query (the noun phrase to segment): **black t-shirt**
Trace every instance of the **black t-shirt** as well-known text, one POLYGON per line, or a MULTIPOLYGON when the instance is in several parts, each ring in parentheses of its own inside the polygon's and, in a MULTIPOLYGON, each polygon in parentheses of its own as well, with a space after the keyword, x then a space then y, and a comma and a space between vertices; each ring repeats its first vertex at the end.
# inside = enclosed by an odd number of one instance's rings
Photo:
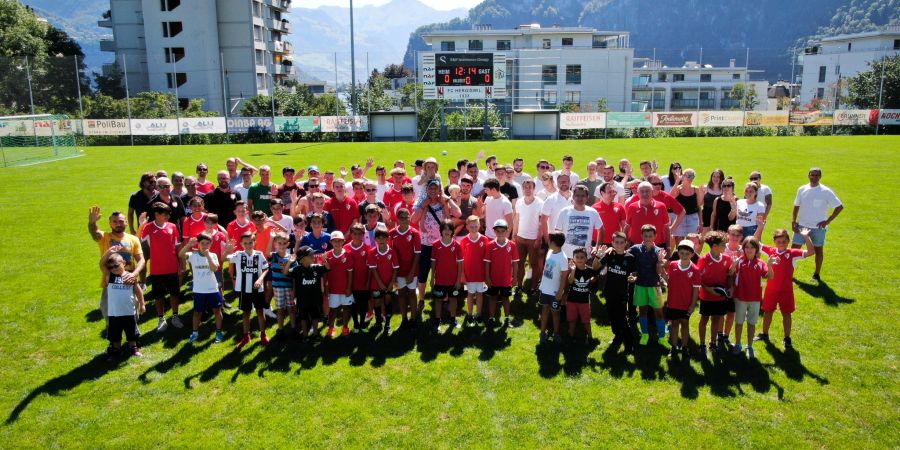
POLYGON ((204 196, 205 208, 208 212, 217 214, 219 223, 221 226, 225 227, 236 218, 234 212, 236 202, 242 199, 239 193, 235 192, 225 192, 217 188, 204 196))
POLYGON ((148 221, 153 220, 153 218, 150 214, 150 207, 148 203, 150 198, 146 196, 142 190, 138 190, 130 196, 128 206, 135 210, 136 215, 139 217, 141 213, 148 212, 148 221))
POLYGON ((519 197, 518 192, 514 185, 510 183, 505 183, 500 186, 500 192, 505 196, 511 201, 519 197))
POLYGON ((627 295, 628 289, 628 274, 636 270, 636 266, 634 256, 629 253, 619 254, 613 252, 601 258, 601 264, 607 268, 607 273, 605 285, 604 294, 607 298, 623 298, 627 295))
POLYGON ((308 305, 316 305, 316 302, 321 303, 323 299, 321 287, 323 277, 328 270, 324 265, 315 264, 305 267, 301 263, 290 269, 289 276, 293 280, 295 296, 301 304, 308 305))
POLYGON ((567 301, 574 303, 589 303, 591 292, 591 288, 593 284, 593 278, 600 272, 595 270, 591 266, 587 266, 583 269, 576 268, 574 274, 574 280, 571 286, 569 295, 567 301))
MULTIPOLYGON (((318 214, 323 216, 324 221, 323 230, 329 234, 334 231, 335 227, 332 215, 328 211, 324 211, 318 214)), ((313 214, 314 213, 308 213, 306 216, 306 232, 312 232, 310 220, 313 214)))
POLYGON ((365 219, 365 210, 368 205, 373 204, 379 207, 382 211, 387 208, 385 204, 381 202, 376 200, 377 202, 371 203, 366 200, 359 204, 359 213, 362 221, 366 220, 365 219))
POLYGON ((202 199, 206 196, 204 194, 197 192, 196 196, 191 196, 190 194, 186 193, 181 196, 180 199, 183 205, 185 212, 185 216, 188 216, 192 214, 192 209, 190 206, 190 200, 195 197, 198 197, 202 199))
POLYGON ((148 201, 148 209, 156 202, 162 202, 167 204, 171 209, 169 220, 169 222, 174 223, 181 233, 182 220, 185 216, 185 206, 182 200, 179 196, 172 195, 169 202, 163 202, 158 193, 148 201))

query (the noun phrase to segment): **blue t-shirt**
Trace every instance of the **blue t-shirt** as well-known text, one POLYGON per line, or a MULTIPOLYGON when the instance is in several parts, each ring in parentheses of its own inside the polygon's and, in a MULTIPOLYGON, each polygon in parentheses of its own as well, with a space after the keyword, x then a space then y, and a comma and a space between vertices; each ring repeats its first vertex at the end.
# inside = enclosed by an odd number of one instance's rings
POLYGON ((329 233, 323 232, 320 237, 316 238, 311 232, 305 234, 300 241, 300 246, 309 246, 314 250, 316 254, 323 254, 332 248, 331 243, 331 237, 329 233))
MULTIPOLYGON (((289 276, 282 273, 282 268, 289 260, 289 254, 284 258, 273 252, 270 256, 269 261, 269 273, 273 288, 293 288, 293 281, 289 276)), ((298 265, 296 261, 291 265, 298 265)))
POLYGON ((636 285, 648 287, 654 287, 659 285, 659 276, 657 270, 659 248, 655 247, 648 248, 642 244, 635 244, 627 252, 634 256, 637 275, 636 285))

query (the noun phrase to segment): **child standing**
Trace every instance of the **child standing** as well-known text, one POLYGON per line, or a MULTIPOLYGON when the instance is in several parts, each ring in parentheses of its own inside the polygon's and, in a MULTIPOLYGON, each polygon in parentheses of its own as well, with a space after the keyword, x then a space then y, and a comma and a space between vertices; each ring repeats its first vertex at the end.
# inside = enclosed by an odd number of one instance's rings
POLYGON ((483 295, 487 288, 485 284, 485 260, 491 240, 480 233, 480 220, 478 216, 472 215, 466 219, 466 227, 468 234, 460 241, 463 254, 463 270, 466 284, 467 298, 467 310, 466 323, 470 325, 482 322, 483 295), (477 315, 473 315, 473 303, 477 308, 477 315))
POLYGON ((670 356, 675 356, 680 352, 685 357, 689 356, 687 347, 690 339, 689 330, 689 319, 697 303, 701 281, 699 268, 691 262, 695 254, 693 241, 686 239, 678 243, 676 248, 679 260, 669 262, 664 277, 668 283, 668 293, 665 311, 666 319, 671 322, 670 338, 672 346, 670 356))
POLYGON ((353 332, 358 332, 365 328, 367 322, 373 318, 370 292, 369 287, 369 270, 367 264, 367 256, 370 249, 364 242, 365 231, 362 224, 357 223, 350 226, 351 241, 345 245, 345 251, 351 259, 355 275, 352 281, 352 294, 354 298, 354 310, 352 316, 354 325, 353 332), (367 316, 372 313, 372 317, 367 316))
POLYGON ((264 312, 267 305, 264 292, 264 280, 268 265, 265 255, 261 252, 254 250, 255 238, 252 233, 246 232, 240 238, 242 250, 232 253, 227 257, 235 272, 235 283, 234 291, 239 292, 239 304, 243 314, 243 336, 238 344, 238 348, 242 348, 251 341, 250 328, 250 312, 255 309, 260 332, 260 341, 263 346, 268 345, 269 340, 266 334, 266 318, 264 312))
POLYGON ((190 264, 193 277, 192 287, 194 308, 192 326, 192 332, 189 338, 189 343, 194 344, 200 336, 198 332, 202 314, 212 312, 215 318, 216 331, 215 336, 215 343, 221 343, 224 339, 222 332, 222 307, 224 300, 219 290, 218 282, 215 275, 220 265, 217 255, 211 251, 212 236, 204 232, 191 239, 182 248, 179 253, 180 258, 190 264), (189 251, 196 245, 197 251, 189 251))
POLYGON ((568 262, 561 249, 565 242, 565 235, 559 231, 549 232, 548 239, 549 251, 546 256, 543 275, 539 288, 540 292, 539 304, 541 305, 541 315, 540 342, 545 343, 549 337, 546 333, 548 319, 548 315, 552 315, 553 323, 553 339, 557 344, 561 342, 561 337, 559 333, 559 312, 561 305, 565 305, 565 287, 562 281, 568 277, 568 262))
POLYGON ((138 283, 126 284, 123 276, 125 272, 125 260, 118 252, 122 251, 122 246, 112 245, 102 256, 100 260, 100 266, 103 273, 102 287, 107 290, 108 304, 108 324, 107 337, 109 341, 108 356, 111 360, 122 353, 121 345, 123 331, 128 345, 128 354, 135 356, 142 356, 137 344, 137 335, 135 331, 137 327, 136 314, 141 314, 145 312, 143 292, 138 283))
POLYGON ((511 327, 510 316, 511 312, 509 297, 512 292, 512 284, 516 277, 517 263, 519 259, 517 247, 507 239, 509 225, 505 219, 497 219, 493 224, 493 228, 496 238, 490 245, 484 259, 485 263, 486 284, 488 288, 486 294, 490 299, 489 309, 490 319, 490 325, 495 325, 497 321, 497 303, 502 301, 504 312, 504 326, 511 327))
POLYGON ((796 310, 793 288, 793 275, 796 263, 800 260, 815 254, 814 246, 810 236, 810 230, 804 227, 799 234, 805 239, 807 250, 788 248, 791 242, 786 229, 777 229, 774 234, 775 248, 763 245, 762 249, 768 256, 770 265, 773 271, 772 278, 768 281, 763 299, 762 308, 764 312, 763 323, 763 332, 754 339, 768 342, 769 330, 776 308, 781 310, 784 333, 783 343, 786 350, 793 350, 791 338, 792 314, 796 310))
POLYGON ((341 333, 343 337, 350 335, 349 323, 350 311, 353 307, 354 301, 352 294, 353 279, 355 275, 352 260, 344 248, 345 237, 341 231, 334 231, 331 236, 332 249, 325 254, 325 265, 328 270, 327 285, 329 308, 329 327, 327 336, 333 339, 335 332, 336 311, 341 310, 342 323, 343 325, 341 333))
POLYGON ((633 322, 629 323, 628 305, 629 285, 628 277, 635 269, 634 256, 626 251, 627 237, 624 232, 617 231, 612 234, 612 249, 608 249, 601 258, 601 264, 606 272, 606 278, 604 286, 604 295, 611 326, 614 336, 611 346, 624 345, 624 350, 627 355, 633 352, 633 338, 631 330, 633 322))
POLYGON ((291 279, 283 273, 284 266, 289 264, 290 256, 288 252, 289 240, 289 236, 283 232, 279 232, 274 236, 273 241, 275 251, 271 253, 268 260, 273 296, 275 300, 278 329, 280 336, 284 331, 285 314, 289 316, 292 335, 295 335, 297 331, 296 314, 296 302, 293 290, 293 284, 291 279))
POLYGON ((418 301, 416 290, 418 281, 417 277, 421 250, 421 237, 419 231, 410 226, 410 211, 405 208, 400 208, 396 214, 398 225, 390 233, 391 246, 396 254, 399 267, 397 279, 397 296, 402 317, 401 328, 407 326, 415 327, 418 310, 418 301))
POLYGON ((647 345, 649 341, 649 309, 653 309, 655 319, 658 344, 667 350, 670 346, 666 338, 665 323, 659 291, 658 291, 660 275, 665 273, 665 251, 655 246, 656 226, 649 224, 644 224, 641 229, 642 243, 634 245, 627 251, 634 256, 636 271, 632 273, 629 281, 635 282, 633 298, 633 305, 639 309, 639 321, 642 335, 639 342, 640 345, 647 345))
MULTIPOLYGON (((297 300, 297 315, 300 321, 301 333, 304 345, 310 342, 310 333, 318 330, 318 321, 322 316, 322 305, 323 301, 322 288, 322 280, 328 269, 323 265, 314 263, 315 250, 307 246, 302 246, 289 258, 289 264, 282 267, 282 273, 290 276, 294 283, 294 290, 297 300)), ((316 331, 315 337, 319 336, 316 331)))
POLYGON ((573 258, 569 266, 568 283, 570 291, 567 300, 567 309, 568 333, 570 341, 574 341, 576 322, 581 322, 585 332, 585 345, 589 345, 592 341, 590 299, 599 272, 601 260, 599 256, 608 249, 604 246, 599 249, 593 260, 592 266, 587 266, 588 252, 582 247, 574 248, 573 253, 573 258))
POLYGON ((385 335, 390 334, 390 322, 392 311, 391 298, 393 294, 393 286, 395 285, 399 266, 394 250, 388 245, 389 233, 386 228, 378 228, 375 232, 376 247, 371 248, 367 256, 367 263, 370 274, 370 286, 375 304, 376 314, 376 329, 381 327, 384 320, 383 331, 385 335))
POLYGON ((736 332, 736 340, 732 353, 736 355, 740 354, 742 350, 741 339, 743 323, 747 321, 747 350, 749 359, 755 358, 755 353, 752 345, 755 329, 759 314, 760 302, 762 298, 762 279, 769 279, 772 275, 772 268, 759 258, 761 247, 759 241, 751 235, 744 239, 743 246, 743 256, 735 261, 730 270, 734 277, 734 285, 736 332))
POLYGON ((701 273, 700 308, 701 317, 699 324, 700 352, 704 358, 708 352, 705 345, 706 325, 710 323, 710 333, 709 352, 716 352, 716 344, 717 336, 722 343, 721 335, 723 318, 727 313, 728 291, 728 272, 732 263, 732 259, 724 253, 726 239, 723 232, 718 231, 711 231, 706 234, 705 241, 709 247, 709 252, 702 257, 697 265, 701 273))
POLYGON ((454 239, 455 226, 451 220, 444 220, 440 226, 441 239, 433 245, 431 259, 431 267, 432 273, 431 286, 434 302, 433 307, 435 332, 440 334, 441 317, 444 302, 449 302, 449 310, 452 328, 460 328, 456 318, 458 299, 462 294, 463 257, 461 247, 454 239))

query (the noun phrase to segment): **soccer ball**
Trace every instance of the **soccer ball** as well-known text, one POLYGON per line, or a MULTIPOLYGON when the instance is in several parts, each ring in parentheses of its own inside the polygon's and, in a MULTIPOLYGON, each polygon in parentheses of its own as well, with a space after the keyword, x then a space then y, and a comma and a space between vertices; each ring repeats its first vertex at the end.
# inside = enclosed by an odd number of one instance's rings
POLYGON ((443 150, 442 153, 443 156, 446 156, 448 154, 447 150, 443 150))

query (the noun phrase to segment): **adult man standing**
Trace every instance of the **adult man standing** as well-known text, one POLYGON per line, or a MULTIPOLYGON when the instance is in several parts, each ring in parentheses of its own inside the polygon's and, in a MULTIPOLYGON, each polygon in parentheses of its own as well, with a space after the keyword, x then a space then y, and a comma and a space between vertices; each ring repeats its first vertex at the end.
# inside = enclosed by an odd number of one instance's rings
MULTIPOLYGON (((507 197, 502 194, 500 182, 495 178, 488 178, 484 183, 484 191, 486 195, 484 201, 484 217, 486 226, 485 234, 488 238, 493 239, 497 237, 492 225, 499 219, 505 220, 510 227, 510 234, 514 234, 515 228, 515 224, 513 220, 513 205, 507 197)), ((495 170, 495 174, 501 173, 501 170, 495 170)))
MULTIPOLYGON (((615 180, 615 168, 611 165, 606 164, 601 168, 598 167, 602 177, 602 181, 605 183, 610 183, 616 194, 613 200, 621 204, 625 202, 625 187, 620 183, 615 180)), ((594 192, 594 198, 599 199, 603 196, 599 185, 594 192)))
POLYGON ((154 202, 162 202, 171 208, 169 219, 170 222, 176 225, 180 236, 182 232, 181 227, 182 220, 185 216, 185 207, 180 197, 171 194, 172 184, 168 178, 164 177, 157 179, 158 192, 148 201, 148 209, 154 202))
POLYGON ((352 224, 360 221, 360 213, 358 203, 352 198, 346 197, 345 182, 343 179, 337 179, 333 181, 334 192, 334 196, 325 202, 325 210, 330 213, 335 225, 335 230, 340 231, 344 234, 349 234, 349 229, 352 224))
MULTIPOLYGON (((114 245, 120 248, 119 253, 125 261, 126 271, 123 275, 123 279, 126 284, 133 284, 138 281, 138 276, 145 267, 145 262, 142 247, 138 238, 134 235, 125 232, 128 222, 124 214, 115 210, 109 217, 110 232, 106 232, 99 230, 97 223, 101 217, 101 209, 97 206, 92 206, 89 211, 88 231, 94 241, 98 244, 101 255, 114 245)), ((107 308, 108 304, 107 289, 105 288, 101 292, 100 308, 103 318, 107 319, 107 308)))
POLYGON ((572 204, 572 193, 570 189, 570 180, 568 174, 560 174, 558 178, 558 191, 547 197, 541 211, 541 231, 543 240, 546 244, 550 232, 559 229, 557 220, 561 211, 572 204))
POLYGON ((625 231, 628 236, 629 241, 633 244, 642 242, 641 227, 647 224, 654 225, 657 231, 654 242, 658 247, 665 247, 668 242, 670 233, 670 223, 666 205, 662 202, 653 199, 653 187, 649 182, 643 181, 637 187, 638 200, 626 206, 626 218, 625 231))
POLYGON ((252 177, 257 172, 257 168, 244 162, 239 157, 231 157, 226 160, 226 166, 231 182, 231 189, 235 190, 243 181, 237 170, 237 166, 240 165, 241 167, 250 171, 252 177))
MULTIPOLYGON (((259 167, 260 181, 252 184, 248 190, 248 196, 246 199, 248 208, 251 211, 259 210, 265 212, 267 216, 271 215, 270 204, 273 190, 277 189, 270 182, 271 172, 270 166, 263 165, 259 167)), ((290 211, 290 203, 283 203, 287 206, 287 210, 290 211)))
POLYGON ((594 208, 586 207, 589 189, 583 185, 576 185, 572 195, 572 205, 564 208, 560 213, 557 222, 557 226, 566 236, 562 250, 568 259, 573 259, 573 251, 578 248, 584 248, 589 255, 593 253, 592 240, 595 231, 601 230, 603 225, 598 213, 594 208))
POLYGON ((243 167, 239 173, 239 179, 241 182, 236 184, 232 178, 231 187, 232 191, 240 194, 241 198, 246 200, 249 199, 249 190, 252 186, 252 176, 253 172, 247 167, 243 167))
POLYGON ((562 169, 553 172, 553 175, 556 180, 557 184, 559 184, 559 176, 563 174, 568 175, 569 177, 570 186, 576 184, 581 180, 578 174, 572 171, 572 168, 574 164, 574 158, 570 155, 565 155, 562 159, 562 169))
POLYGON ((514 173, 511 180, 521 186, 523 185, 525 180, 532 179, 531 175, 525 172, 524 171, 524 160, 520 157, 518 157, 513 160, 512 168, 513 166, 514 173))
POLYGON ((595 161, 590 161, 587 167, 588 173, 587 178, 578 182, 577 185, 587 186, 589 195, 588 198, 588 204, 592 205, 596 200, 595 192, 603 180, 598 177, 598 167, 595 161))
POLYGON ((540 257, 541 238, 540 226, 541 222, 540 215, 544 201, 534 196, 535 184, 534 179, 525 179, 522 186, 524 195, 516 205, 515 210, 515 228, 516 232, 515 239, 520 258, 518 265, 516 284, 518 288, 516 291, 517 297, 521 297, 523 291, 531 293, 538 287, 536 281, 543 269, 543 261, 540 257), (525 272, 525 262, 527 258, 532 273, 530 285, 526 290, 523 284, 525 272))
POLYGON ((156 193, 157 180, 154 174, 150 172, 145 172, 141 177, 139 184, 140 189, 132 194, 129 199, 128 216, 128 222, 129 230, 132 235, 137 234, 134 226, 141 214, 148 212, 151 207, 147 204, 156 193))
POLYGON ((219 219, 219 225, 226 228, 229 223, 235 219, 234 209, 237 201, 242 200, 239 194, 231 191, 230 186, 230 179, 227 171, 223 170, 217 174, 218 187, 204 197, 205 207, 206 210, 217 215, 219 219))
POLYGON ((752 171, 749 177, 749 180, 758 184, 759 186, 757 198, 758 200, 762 200, 766 205, 765 214, 767 218, 772 207, 773 193, 771 189, 768 185, 762 184, 761 180, 762 176, 760 171, 752 171))
POLYGON ((466 229, 465 222, 468 217, 472 215, 482 217, 482 206, 472 194, 473 182, 472 178, 467 175, 460 178, 460 189, 459 206, 461 213, 459 217, 453 219, 456 227, 456 236, 461 237, 465 236, 469 233, 466 229))
POLYGON ((810 235, 815 251, 815 271, 813 275, 814 280, 821 281, 820 274, 824 256, 824 246, 827 227, 843 210, 843 204, 831 189, 819 182, 822 174, 820 167, 812 167, 808 173, 809 183, 798 188, 792 215, 792 227, 794 234, 792 248, 800 248, 805 241, 804 237, 800 234, 800 230, 804 228, 810 229, 810 235), (834 209, 829 216, 829 209, 834 209))

